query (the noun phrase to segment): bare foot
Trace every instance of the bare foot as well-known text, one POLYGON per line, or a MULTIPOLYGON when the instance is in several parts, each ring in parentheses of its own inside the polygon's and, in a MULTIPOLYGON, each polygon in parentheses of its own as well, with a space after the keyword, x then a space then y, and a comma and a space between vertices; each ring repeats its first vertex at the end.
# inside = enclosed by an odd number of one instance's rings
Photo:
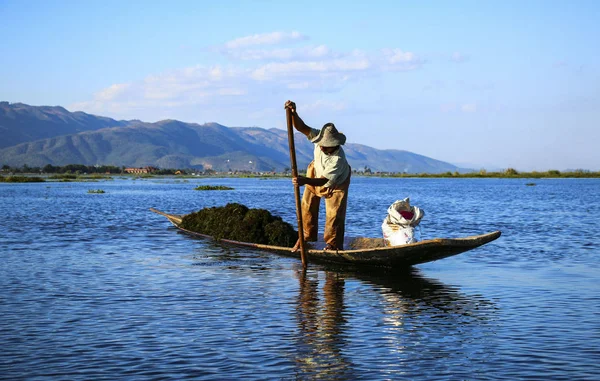
MULTIPOLYGON (((300 240, 297 240, 296 244, 295 244, 291 250, 294 253, 299 251, 300 249, 300 240)), ((310 249, 311 247, 311 246, 306 239, 304 243, 305 247, 305 248, 310 249)))

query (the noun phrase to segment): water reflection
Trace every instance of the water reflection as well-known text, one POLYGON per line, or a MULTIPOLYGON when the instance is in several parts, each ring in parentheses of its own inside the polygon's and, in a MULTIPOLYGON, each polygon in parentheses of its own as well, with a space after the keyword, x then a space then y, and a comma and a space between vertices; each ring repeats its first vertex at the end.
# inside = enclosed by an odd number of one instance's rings
MULTIPOLYGON (((470 378, 470 372, 483 373, 493 360, 490 355, 497 352, 498 310, 496 304, 480 295, 465 292, 459 288, 424 276, 418 269, 394 272, 354 269, 339 266, 311 264, 308 270, 302 270, 298 261, 263 252, 219 247, 209 242, 194 259, 194 264, 213 268, 217 278, 226 277, 228 289, 252 289, 243 299, 246 304, 256 306, 259 312, 255 317, 265 319, 263 307, 268 303, 271 317, 276 322, 271 329, 261 332, 262 338, 274 337, 281 338, 282 326, 294 332, 284 344, 290 349, 286 356, 297 379, 383 379, 400 377, 404 379, 422 378, 424 368, 432 378, 444 374, 450 366, 458 378, 470 378), (292 306, 291 311, 277 306, 292 306)), ((232 295, 222 295, 223 305, 229 305, 232 295)))
POLYGON ((296 315, 299 331, 297 347, 299 352, 297 362, 299 369, 299 373, 308 378, 348 379, 348 372, 352 364, 343 356, 342 351, 345 345, 343 331, 346 322, 344 316, 344 296, 345 282, 342 275, 332 272, 326 272, 321 301, 318 288, 319 284, 318 273, 309 273, 303 270, 299 270, 295 273, 299 281, 299 292, 297 303, 296 315))
MULTIPOLYGON (((489 318, 488 312, 496 309, 494 303, 477 295, 467 295, 463 293, 456 287, 442 283, 438 280, 424 277, 418 268, 409 268, 405 270, 392 272, 366 272, 362 271, 345 272, 346 277, 352 277, 372 285, 379 291, 386 305, 395 306, 429 308, 445 313, 447 318, 470 317, 477 320, 485 320, 489 318)), ((415 309, 407 309, 412 313, 415 309)))
MULTIPOLYGON (((297 336, 297 373, 308 379, 324 378, 329 379, 351 379, 360 374, 362 369, 375 367, 397 375, 418 372, 415 366, 434 353, 437 359, 445 358, 449 362, 468 362, 469 354, 461 351, 467 343, 492 334, 487 324, 496 310, 494 303, 477 296, 467 296, 456 289, 441 282, 423 277, 418 270, 414 269, 399 273, 367 273, 358 271, 330 270, 308 271, 296 270, 299 287, 295 315, 299 332, 297 336), (385 354, 386 364, 378 357, 364 358, 364 352, 385 354), (351 283, 353 290, 347 290, 346 286, 351 283), (358 352, 352 347, 359 344, 358 352), (396 360, 389 363, 390 356, 396 360)), ((471 371, 482 365, 470 364, 471 371)))

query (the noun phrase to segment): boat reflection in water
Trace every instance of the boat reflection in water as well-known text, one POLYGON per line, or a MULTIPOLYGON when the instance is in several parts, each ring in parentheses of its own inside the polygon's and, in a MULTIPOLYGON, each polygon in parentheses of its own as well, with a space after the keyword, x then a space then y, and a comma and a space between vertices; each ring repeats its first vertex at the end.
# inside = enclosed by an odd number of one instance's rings
MULTIPOLYGON (((447 379, 449 375, 456 379, 472 379, 500 366, 495 355, 498 351, 498 320, 499 310, 495 303, 483 297, 423 276, 419 269, 411 268, 401 271, 352 269, 334 265, 312 264, 304 271, 299 261, 293 262, 259 251, 242 251, 202 240, 202 248, 194 259, 197 266, 209 266, 229 287, 217 289, 224 304, 239 297, 237 290, 244 289, 243 315, 233 313, 229 322, 237 333, 245 331, 247 340, 254 343, 252 360, 260 362, 271 359, 272 350, 285 357, 288 371, 300 379, 447 379), (264 327, 265 319, 273 319, 273 323, 264 327), (261 337, 253 336, 252 332, 257 332, 261 337), (248 310, 257 311, 248 315, 248 310)), ((223 326, 227 321, 217 323, 217 331, 228 331, 223 326)))
POLYGON ((296 315, 299 332, 296 345, 298 373, 309 379, 350 379, 370 375, 375 369, 388 375, 409 376, 422 372, 424 364, 434 359, 437 365, 447 362, 469 363, 470 371, 477 371, 483 364, 476 364, 483 359, 468 359, 474 353, 461 353, 461 348, 478 337, 491 335, 490 317, 497 312, 494 304, 477 296, 466 296, 457 290, 438 281, 425 278, 414 268, 399 274, 352 272, 336 270, 308 271, 298 269, 295 274, 299 282, 299 293, 297 298, 296 315), (382 357, 372 355, 380 353, 382 357))

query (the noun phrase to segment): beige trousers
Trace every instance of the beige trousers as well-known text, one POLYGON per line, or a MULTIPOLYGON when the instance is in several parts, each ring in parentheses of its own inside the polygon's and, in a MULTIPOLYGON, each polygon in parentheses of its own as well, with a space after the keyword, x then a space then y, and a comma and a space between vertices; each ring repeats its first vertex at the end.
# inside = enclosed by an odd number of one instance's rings
MULTIPOLYGON (((318 218, 321 198, 325 198, 326 216, 324 238, 325 242, 330 246, 339 250, 343 250, 348 193, 351 175, 349 174, 347 179, 340 185, 334 188, 329 188, 306 185, 301 202, 302 208, 303 228, 306 241, 317 241, 318 235, 318 218)), ((314 178, 315 176, 314 164, 312 161, 307 168, 307 177, 314 178)))

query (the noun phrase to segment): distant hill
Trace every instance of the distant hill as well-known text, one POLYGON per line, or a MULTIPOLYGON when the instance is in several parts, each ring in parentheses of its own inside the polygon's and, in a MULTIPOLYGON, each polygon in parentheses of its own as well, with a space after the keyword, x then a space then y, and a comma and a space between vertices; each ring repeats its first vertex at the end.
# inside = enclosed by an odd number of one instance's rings
POLYGON ((96 130, 108 127, 126 126, 132 122, 114 120, 109 118, 90 115, 83 112, 71 112, 59 106, 32 106, 21 103, 0 102, 0 148, 10 147, 18 144, 62 135, 73 134, 85 131, 96 130))
MULTIPOLYGON (((219 170, 280 171, 290 166, 287 130, 250 127, 226 127, 216 123, 199 124, 168 120, 152 123, 137 121, 119 121, 78 112, 72 113, 61 107, 40 107, 0 102, 0 165, 40 167, 49 164, 60 166, 69 164, 131 166, 139 167, 151 165, 163 168, 191 168, 219 170)), ((343 146, 352 169, 362 170, 367 167, 374 171, 418 173, 437 173, 463 170, 451 164, 406 151, 398 150, 380 150, 359 144, 348 143, 343 146)), ((302 134, 296 133, 297 162, 300 168, 305 168, 312 159, 313 146, 302 134)))

